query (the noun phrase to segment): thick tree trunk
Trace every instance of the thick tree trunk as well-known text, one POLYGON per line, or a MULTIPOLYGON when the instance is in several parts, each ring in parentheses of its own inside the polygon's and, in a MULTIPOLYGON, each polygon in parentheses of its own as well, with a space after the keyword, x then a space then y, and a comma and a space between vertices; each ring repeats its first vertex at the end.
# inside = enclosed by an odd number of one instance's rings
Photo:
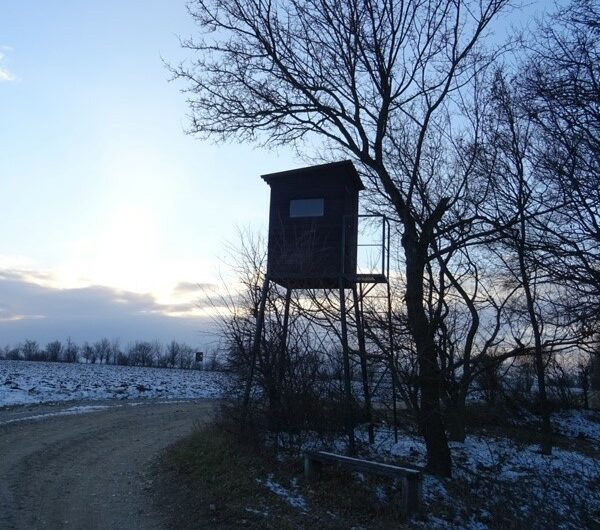
MULTIPOLYGON (((406 269, 406 292, 405 296, 409 328, 416 347, 419 369, 420 406, 418 416, 419 429, 425 440, 427 451, 427 468, 432 473, 447 477, 451 477, 451 456, 445 431, 440 405, 441 376, 435 343, 426 314, 423 297, 423 284, 427 252, 434 227, 441 217, 447 207, 447 200, 443 198, 422 227, 423 234, 419 237, 417 226, 403 197, 385 169, 381 165, 376 168, 383 184, 402 222, 404 233, 402 237, 402 245, 405 251, 406 269)), ((418 166, 415 166, 413 178, 417 178, 418 166)))
POLYGON ((587 410, 589 409, 589 400, 588 396, 589 388, 589 378, 588 374, 584 372, 581 379, 582 379, 581 384, 583 393, 584 401, 584 409, 587 410))
POLYGON ((466 438, 465 413, 465 402, 460 395, 455 402, 451 403, 448 409, 449 431, 449 440, 463 443, 466 438))
POLYGON ((552 454, 552 429, 550 415, 550 408, 547 396, 545 376, 545 370, 542 352, 541 344, 536 338, 536 345, 535 360, 538 384, 538 393, 540 404, 540 412, 542 421, 542 425, 540 445, 541 454, 548 455, 552 454))
POLYGON ((444 426, 440 405, 440 392, 441 376, 437 356, 436 348, 425 311, 423 300, 423 281, 425 261, 415 243, 417 237, 407 237, 406 231, 403 241, 406 256, 406 280, 407 284, 406 295, 407 314, 412 336, 415 342, 419 365, 419 378, 421 403, 418 417, 419 427, 424 437, 427 449, 427 467, 430 472, 442 476, 451 477, 451 457, 444 426))

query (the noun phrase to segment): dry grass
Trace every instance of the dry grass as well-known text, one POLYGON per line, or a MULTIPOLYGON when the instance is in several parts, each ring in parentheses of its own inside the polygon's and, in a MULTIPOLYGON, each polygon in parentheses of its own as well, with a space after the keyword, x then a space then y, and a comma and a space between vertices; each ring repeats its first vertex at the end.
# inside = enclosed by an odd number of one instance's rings
POLYGON ((242 444, 221 428, 213 425, 197 432, 173 446, 164 455, 156 470, 157 477, 155 495, 156 503, 169 518, 173 528, 185 530, 219 527, 224 529, 245 528, 268 529, 305 528, 344 529, 354 527, 365 527, 377 529, 402 528, 403 523, 393 501, 397 491, 389 479, 357 476, 346 470, 326 466, 319 483, 306 483, 302 477, 302 464, 299 458, 279 458, 253 444, 242 444), (280 485, 305 499, 308 507, 306 511, 290 506, 285 499, 270 491, 263 483, 269 476, 280 485), (375 490, 392 502, 384 502, 375 495, 375 490))

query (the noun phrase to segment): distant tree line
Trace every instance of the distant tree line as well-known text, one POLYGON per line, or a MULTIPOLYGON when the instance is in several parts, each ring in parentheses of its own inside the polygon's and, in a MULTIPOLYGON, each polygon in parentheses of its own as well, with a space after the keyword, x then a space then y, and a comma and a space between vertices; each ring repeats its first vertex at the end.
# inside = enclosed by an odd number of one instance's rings
POLYGON ((70 338, 63 342, 56 340, 48 343, 44 348, 36 340, 27 340, 14 346, 7 345, 0 349, 0 359, 9 360, 99 364, 167 368, 192 369, 219 369, 219 364, 216 352, 212 352, 202 363, 197 363, 194 349, 186 343, 173 340, 166 344, 157 341, 137 341, 129 343, 123 349, 118 339, 103 338, 95 342, 74 343, 70 338))

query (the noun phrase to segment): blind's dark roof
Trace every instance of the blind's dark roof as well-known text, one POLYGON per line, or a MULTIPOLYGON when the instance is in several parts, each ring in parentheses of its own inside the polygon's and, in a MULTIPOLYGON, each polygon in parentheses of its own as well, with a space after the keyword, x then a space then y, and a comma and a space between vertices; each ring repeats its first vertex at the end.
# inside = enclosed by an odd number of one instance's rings
POLYGON ((327 178, 343 179, 348 181, 354 185, 357 190, 363 190, 364 186, 352 162, 348 160, 337 162, 306 167, 263 175, 260 177, 270 185, 275 182, 300 178, 307 176, 315 176, 327 178))

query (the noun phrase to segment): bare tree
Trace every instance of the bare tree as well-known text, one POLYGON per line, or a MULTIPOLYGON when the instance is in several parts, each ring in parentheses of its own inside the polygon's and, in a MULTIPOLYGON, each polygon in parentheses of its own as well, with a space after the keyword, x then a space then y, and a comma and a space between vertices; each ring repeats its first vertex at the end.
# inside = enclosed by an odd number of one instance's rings
POLYGON ((181 355, 181 347, 179 343, 173 340, 168 344, 166 348, 166 352, 167 366, 173 368, 177 366, 181 355))
POLYGON ((73 363, 78 362, 80 349, 78 345, 74 343, 70 337, 66 341, 63 351, 63 361, 73 363))
POLYGON ((53 362, 57 362, 61 359, 63 351, 63 347, 61 342, 57 340, 49 343, 46 346, 46 351, 45 349, 46 356, 46 360, 53 362))
POLYGON ((5 351, 5 358, 8 360, 21 360, 22 356, 21 345, 18 345, 13 348, 6 347, 5 351), (7 348, 8 350, 7 352, 6 350, 7 348))
POLYGON ((260 346, 253 361, 254 351, 253 347, 262 285, 264 281, 266 261, 266 246, 262 238, 249 230, 239 230, 239 244, 229 249, 231 266, 235 272, 238 285, 234 287, 231 281, 224 282, 222 291, 209 293, 212 314, 224 343, 228 368, 235 373, 229 395, 244 402, 251 368, 254 363, 253 377, 255 393, 251 387, 252 399, 248 401, 247 425, 251 423, 256 427, 264 426, 277 447, 281 431, 293 433, 305 428, 318 433, 335 432, 343 425, 332 412, 343 410, 341 399, 341 357, 339 336, 330 333, 328 314, 335 312, 320 299, 315 305, 313 291, 295 291, 291 300, 286 327, 285 291, 271 283, 267 294, 264 324, 259 339, 260 346))
POLYGON ((540 137, 537 155, 538 169, 550 187, 549 192, 556 200, 565 202, 561 212, 545 227, 549 250, 540 265, 552 274, 555 280, 573 290, 565 305, 577 313, 590 333, 598 332, 598 314, 600 310, 600 25, 600 2, 596 0, 573 0, 542 24, 530 49, 530 55, 520 74, 521 103, 540 137))
POLYGON ((102 339, 94 343, 93 347, 94 349, 96 358, 99 360, 100 364, 105 363, 109 363, 110 356, 112 347, 110 341, 106 338, 102 338, 102 339))
POLYGON ((162 349, 160 343, 157 341, 152 342, 146 341, 137 341, 133 344, 129 345, 128 350, 128 356, 131 364, 144 367, 152 367, 159 358, 162 349))
POLYGON ((188 369, 192 366, 194 358, 194 352, 191 346, 190 346, 185 343, 179 343, 179 368, 184 369, 188 369))
POLYGON ((505 307, 514 294, 515 289, 497 288, 498 274, 491 262, 492 254, 481 249, 463 248, 454 254, 449 252, 443 259, 439 259, 437 274, 430 265, 429 279, 430 289, 429 305, 430 319, 436 323, 436 337, 444 381, 443 393, 449 424, 450 439, 463 442, 466 435, 465 426, 466 402, 474 380, 487 377, 488 388, 493 395, 494 376, 501 362, 519 353, 519 349, 514 349, 507 345, 505 334, 505 307))
POLYGON ((42 353, 37 342, 33 340, 25 340, 23 344, 20 346, 20 350, 23 356, 24 360, 28 360, 32 361, 41 360, 42 353))
POLYGON ((478 46, 492 20, 510 4, 510 0, 419 1, 381 0, 364 2, 355 0, 197 0, 189 2, 190 14, 206 33, 202 39, 185 41, 183 45, 195 54, 192 62, 173 69, 174 76, 187 81, 192 118, 191 132, 224 139, 255 140, 278 145, 313 139, 337 155, 342 154, 359 162, 372 187, 393 210, 402 226, 407 286, 405 295, 409 327, 418 353, 421 404, 419 422, 427 445, 429 470, 442 475, 451 474, 451 461, 440 409, 440 372, 432 330, 424 308, 423 277, 432 238, 442 218, 464 193, 470 165, 457 163, 451 149, 439 156, 436 146, 461 127, 452 108, 454 99, 491 58, 478 46))
MULTIPOLYGON (((539 407, 542 423, 541 452, 550 455, 552 447, 552 431, 550 417, 550 408, 547 393, 546 368, 551 356, 552 347, 560 341, 554 334, 551 341, 544 341, 544 334, 552 335, 551 320, 557 291, 539 265, 547 256, 546 228, 563 206, 563 202, 554 200, 547 183, 537 170, 533 145, 535 136, 530 116, 522 111, 518 97, 501 71, 498 70, 490 91, 490 107, 491 117, 485 130, 486 143, 480 151, 479 161, 483 171, 491 175, 494 183, 496 207, 516 220, 515 224, 502 232, 502 238, 492 248, 505 271, 505 287, 514 289, 521 296, 513 305, 513 318, 511 325, 518 347, 531 352, 537 377, 539 407), (514 331, 520 318, 525 321, 525 329, 517 336, 514 331)), ((562 325, 564 332, 568 332, 570 326, 562 325)), ((558 324, 558 319, 554 319, 554 329, 558 324)))
POLYGON ((96 361, 96 355, 94 347, 90 345, 87 341, 82 345, 81 350, 83 357, 86 361, 86 362, 94 364, 96 361))

